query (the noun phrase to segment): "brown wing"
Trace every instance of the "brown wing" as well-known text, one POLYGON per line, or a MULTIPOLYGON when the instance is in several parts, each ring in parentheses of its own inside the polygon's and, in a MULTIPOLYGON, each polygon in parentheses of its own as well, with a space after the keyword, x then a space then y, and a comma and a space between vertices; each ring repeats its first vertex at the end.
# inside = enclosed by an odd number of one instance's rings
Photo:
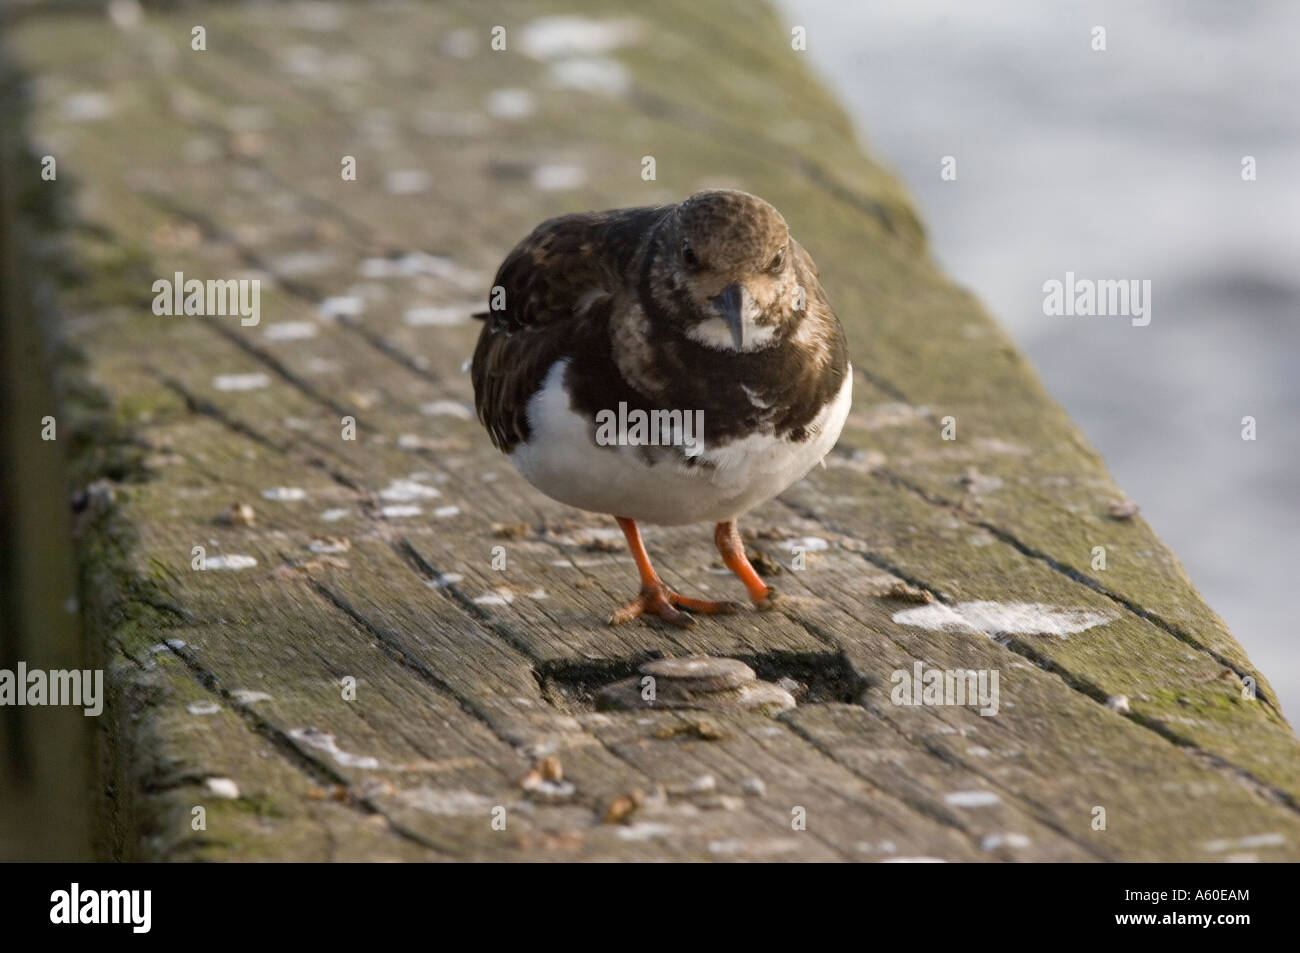
POLYGON ((575 335, 608 334, 608 316, 613 297, 622 291, 624 270, 635 257, 645 235, 660 209, 646 208, 561 216, 541 224, 512 250, 496 273, 493 295, 505 295, 488 314, 470 366, 477 413, 496 447, 507 453, 530 436, 526 408, 551 366, 568 352, 575 335))

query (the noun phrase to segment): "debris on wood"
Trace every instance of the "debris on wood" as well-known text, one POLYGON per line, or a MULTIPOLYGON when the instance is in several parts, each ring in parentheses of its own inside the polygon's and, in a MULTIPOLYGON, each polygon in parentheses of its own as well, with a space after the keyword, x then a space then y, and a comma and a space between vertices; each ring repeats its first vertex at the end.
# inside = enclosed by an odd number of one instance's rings
POLYGON ((889 598, 911 603, 922 604, 934 603, 935 598, 930 591, 910 584, 900 579, 896 579, 880 594, 885 598, 889 598))
POLYGON ((352 541, 345 537, 324 536, 313 538, 308 547, 311 552, 321 554, 337 554, 347 552, 352 548, 352 541))
POLYGON ((603 817, 603 824, 623 824, 627 823, 643 801, 645 796, 639 791, 633 791, 628 794, 615 797, 608 805, 603 817))
POLYGON ((1113 502, 1109 505, 1107 512, 1109 517, 1116 520, 1130 520, 1139 513, 1139 506, 1134 501, 1128 500, 1113 502))
POLYGON ((753 777, 745 780, 742 784, 742 790, 745 794, 761 798, 766 795, 766 784, 761 778, 753 777))
POLYGON ((305 796, 312 800, 330 800, 340 802, 348 800, 348 787, 339 783, 325 788, 313 787, 307 790, 305 796))
POLYGON ((783 566, 765 552, 758 550, 751 550, 747 555, 751 563, 761 576, 769 576, 782 574, 785 570, 783 566))
POLYGON ((520 539, 530 535, 531 527, 526 522, 504 523, 497 522, 492 524, 491 529, 492 537, 500 539, 520 539))
POLYGON ((567 800, 576 793, 576 786, 563 780, 563 771, 559 757, 551 755, 538 760, 520 782, 520 786, 536 799, 556 803, 567 800))
POLYGON ((215 797, 234 800, 240 798, 240 791, 236 782, 227 777, 210 777, 205 779, 204 786, 208 793, 215 797))
POLYGON ((217 517, 218 522, 228 525, 252 526, 255 522, 255 512, 252 506, 245 502, 235 501, 217 517))

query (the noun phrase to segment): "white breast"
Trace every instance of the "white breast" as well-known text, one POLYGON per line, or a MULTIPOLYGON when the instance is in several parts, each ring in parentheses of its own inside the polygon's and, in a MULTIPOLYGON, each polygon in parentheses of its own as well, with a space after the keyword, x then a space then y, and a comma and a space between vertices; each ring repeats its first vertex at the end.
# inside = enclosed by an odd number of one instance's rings
POLYGON ((667 459, 651 466, 637 447, 597 446, 594 441, 592 423, 572 410, 563 382, 567 359, 552 365, 541 388, 528 403, 531 438, 511 453, 511 461, 531 484, 551 498, 580 509, 620 516, 660 525, 729 521, 785 490, 818 463, 837 441, 851 405, 851 367, 837 396, 808 428, 814 435, 802 444, 770 435, 746 437, 715 449, 705 448, 700 461, 710 465, 689 467, 667 459))

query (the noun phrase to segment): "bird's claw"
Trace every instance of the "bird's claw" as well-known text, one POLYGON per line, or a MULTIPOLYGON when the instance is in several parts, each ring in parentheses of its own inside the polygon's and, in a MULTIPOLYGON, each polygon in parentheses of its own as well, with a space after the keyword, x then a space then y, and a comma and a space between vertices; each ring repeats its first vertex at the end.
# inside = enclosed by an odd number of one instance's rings
POLYGON ((759 611, 769 611, 773 609, 778 597, 777 591, 769 585, 760 597, 753 599, 754 606, 759 611))
POLYGON ((656 616, 680 628, 691 628, 696 621, 690 612, 712 615, 733 614, 741 609, 737 603, 726 601, 710 601, 683 596, 663 586, 643 589, 639 596, 612 614, 609 619, 609 624, 614 625, 622 624, 647 615, 656 616))

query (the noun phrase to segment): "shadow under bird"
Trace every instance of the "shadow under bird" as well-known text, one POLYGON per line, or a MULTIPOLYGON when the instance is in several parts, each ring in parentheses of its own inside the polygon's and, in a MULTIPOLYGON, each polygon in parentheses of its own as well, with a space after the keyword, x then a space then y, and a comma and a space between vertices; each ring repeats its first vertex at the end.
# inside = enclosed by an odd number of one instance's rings
POLYGON ((693 623, 691 613, 724 614, 740 606, 679 595, 663 583, 650 562, 637 523, 665 525, 714 522, 716 548, 758 609, 770 608, 775 593, 757 574, 745 554, 736 521, 743 513, 781 493, 825 458, 841 432, 851 404, 851 372, 843 330, 819 282, 816 266, 772 204, 740 190, 701 191, 677 204, 564 215, 541 223, 509 253, 499 269, 472 363, 476 410, 492 441, 535 488, 563 504, 616 517, 642 576, 640 596, 609 617, 613 624, 652 614, 682 627, 693 623), (652 423, 641 427, 610 426, 614 417, 652 423), (702 433, 691 433, 691 421, 702 422, 702 433))

